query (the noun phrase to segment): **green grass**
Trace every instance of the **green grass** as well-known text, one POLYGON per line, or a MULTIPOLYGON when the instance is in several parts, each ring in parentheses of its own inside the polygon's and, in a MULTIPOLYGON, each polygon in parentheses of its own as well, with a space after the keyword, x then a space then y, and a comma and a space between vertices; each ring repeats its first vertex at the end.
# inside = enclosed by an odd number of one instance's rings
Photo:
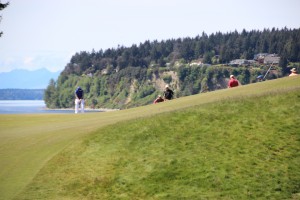
POLYGON ((229 100, 198 106, 180 111, 154 116, 150 118, 129 121, 100 129, 85 139, 70 146, 57 156, 44 168, 27 188, 17 199, 184 199, 290 199, 300 193, 300 143, 299 126, 296 122, 300 120, 299 112, 300 106, 300 90, 287 93, 275 93, 271 95, 247 99, 229 100))
POLYGON ((264 198, 277 199, 297 197, 299 190, 299 128, 295 122, 299 121, 299 101, 300 77, 281 79, 177 99, 169 102, 114 112, 79 115, 0 115, 0 199, 81 199, 224 199, 243 199, 264 198))

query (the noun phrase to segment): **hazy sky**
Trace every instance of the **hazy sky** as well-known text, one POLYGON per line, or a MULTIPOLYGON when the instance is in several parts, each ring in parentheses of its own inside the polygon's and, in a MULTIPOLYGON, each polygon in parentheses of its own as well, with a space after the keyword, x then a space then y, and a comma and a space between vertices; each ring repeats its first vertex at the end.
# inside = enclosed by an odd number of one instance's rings
POLYGON ((72 55, 79 51, 105 50, 109 48, 115 48, 121 45, 128 47, 134 44, 140 44, 147 40, 164 40, 173 38, 194 37, 203 33, 211 34, 220 31, 224 33, 236 30, 240 32, 244 29, 248 31, 253 30, 262 30, 266 28, 300 28, 300 0, 294 0, 166 0, 40 0, 0 0, 3 3, 9 1, 10 5, 0 13, 2 17, 0 28, 4 33, 0 39, 0 72, 4 72, 19 68, 33 70, 40 68, 46 68, 52 71, 62 70, 69 61, 72 55))

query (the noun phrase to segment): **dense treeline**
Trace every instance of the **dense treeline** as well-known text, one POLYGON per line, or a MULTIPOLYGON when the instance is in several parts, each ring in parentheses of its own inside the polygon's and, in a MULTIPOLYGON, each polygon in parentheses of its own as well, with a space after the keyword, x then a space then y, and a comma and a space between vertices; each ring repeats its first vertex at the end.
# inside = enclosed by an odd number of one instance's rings
POLYGON ((0 100, 43 100, 44 93, 44 89, 0 89, 0 100))
POLYGON ((240 33, 236 31, 228 33, 223 33, 219 32, 209 35, 204 33, 193 38, 187 38, 171 39, 159 42, 157 41, 146 41, 137 45, 135 44, 130 47, 119 46, 118 48, 111 48, 104 51, 80 52, 75 54, 65 68, 56 82, 51 80, 45 94, 44 98, 48 107, 72 107, 74 96, 74 88, 79 85, 83 87, 87 95, 87 103, 91 106, 99 107, 101 106, 122 108, 143 105, 151 102, 159 92, 158 82, 162 79, 164 83, 170 83, 176 91, 176 97, 184 96, 217 89, 224 88, 224 78, 234 73, 242 84, 247 84, 255 81, 255 76, 265 73, 267 66, 235 67, 225 65, 234 59, 253 59, 254 55, 258 53, 270 53, 278 54, 281 58, 279 66, 275 66, 279 72, 271 75, 273 79, 287 73, 286 67, 289 62, 294 63, 300 61, 300 29, 289 29, 285 28, 280 30, 273 28, 272 30, 266 29, 262 31, 255 30, 251 31, 244 30, 240 33), (208 65, 190 65, 195 61, 200 60, 208 65))
POLYGON ((237 31, 224 34, 220 32, 214 34, 208 35, 204 33, 200 36, 194 38, 172 39, 160 42, 156 41, 151 42, 147 41, 138 45, 133 45, 127 48, 122 46, 114 49, 101 50, 97 52, 93 51, 91 53, 85 52, 76 53, 72 58, 70 62, 66 67, 63 74, 75 74, 80 75, 83 73, 94 73, 109 67, 109 70, 117 69, 119 70, 129 66, 136 67, 148 67, 152 64, 157 64, 162 67, 166 67, 166 63, 173 63, 179 59, 183 59, 187 62, 203 57, 205 63, 213 64, 226 63, 234 59, 242 58, 247 59, 253 59, 254 55, 258 53, 275 53, 282 57, 287 59, 291 62, 295 62, 300 61, 300 29, 284 29, 280 30, 273 28, 272 30, 266 29, 263 31, 249 31, 243 30, 240 34, 237 31), (219 55, 219 59, 213 59, 215 55, 219 55))

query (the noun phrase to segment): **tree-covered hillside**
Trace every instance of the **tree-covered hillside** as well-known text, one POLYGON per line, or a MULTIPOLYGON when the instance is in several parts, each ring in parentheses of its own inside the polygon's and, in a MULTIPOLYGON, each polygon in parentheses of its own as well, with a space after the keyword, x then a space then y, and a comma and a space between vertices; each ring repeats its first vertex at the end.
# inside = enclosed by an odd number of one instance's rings
POLYGON ((72 107, 74 100, 74 91, 77 86, 84 88, 87 106, 94 107, 121 108, 133 107, 150 103, 155 99, 156 95, 161 93, 165 84, 169 83, 175 91, 176 97, 189 95, 225 88, 229 75, 234 74, 242 84, 248 84, 256 81, 257 75, 264 75, 271 65, 254 61, 246 65, 235 66, 229 65, 230 61, 237 59, 252 60, 258 53, 275 54, 280 57, 280 61, 274 65, 267 78, 270 79, 280 77, 289 72, 288 64, 298 67, 300 59, 300 29, 266 29, 262 31, 255 30, 249 31, 222 33, 218 32, 210 35, 204 33, 193 38, 187 38, 171 39, 163 41, 149 41, 128 47, 121 46, 105 50, 76 53, 67 64, 57 81, 51 80, 46 90, 44 98, 48 107, 72 107))

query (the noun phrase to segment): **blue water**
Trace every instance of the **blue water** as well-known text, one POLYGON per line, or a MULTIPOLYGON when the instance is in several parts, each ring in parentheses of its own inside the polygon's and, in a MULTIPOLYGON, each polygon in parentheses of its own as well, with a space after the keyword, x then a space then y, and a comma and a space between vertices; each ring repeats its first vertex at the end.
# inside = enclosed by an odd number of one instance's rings
POLYGON ((74 113, 74 110, 50 110, 46 109, 46 105, 45 105, 44 101, 40 100, 0 100, 0 114, 25 114, 44 113, 74 113))

